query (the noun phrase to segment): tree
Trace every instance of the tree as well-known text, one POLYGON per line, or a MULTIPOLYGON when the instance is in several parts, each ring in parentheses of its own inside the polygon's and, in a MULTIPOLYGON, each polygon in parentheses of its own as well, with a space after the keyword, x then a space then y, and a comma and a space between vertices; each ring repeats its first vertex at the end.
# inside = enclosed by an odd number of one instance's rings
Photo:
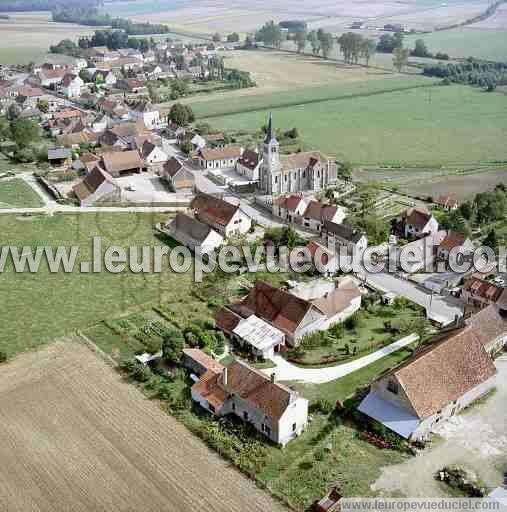
POLYGON ((5 140, 10 138, 10 127, 9 123, 7 119, 3 117, 0 117, 0 140, 5 140))
POLYGON ((319 55, 321 47, 320 46, 320 42, 316 31, 312 29, 308 34, 307 38, 310 43, 312 49, 312 53, 315 55, 319 55))
POLYGON ((392 53, 397 47, 401 47, 403 42, 403 33, 397 33, 393 35, 389 34, 384 34, 381 36, 377 45, 377 51, 385 53, 392 53))
POLYGON ((361 46, 361 55, 364 59, 365 58, 367 68, 369 65, 370 58, 373 57, 376 51, 376 44, 374 40, 370 39, 363 39, 361 46))
POLYGON ((377 245, 383 243, 387 240, 390 230, 390 224, 386 220, 374 215, 365 214, 358 224, 366 233, 369 241, 372 245, 377 245))
POLYGON ((16 103, 12 103, 8 108, 7 111, 7 118, 11 121, 15 120, 18 118, 22 111, 21 107, 16 103))
POLYGON ((3 363, 7 361, 7 355, 4 351, 0 351, 0 363, 3 363))
POLYGON ((10 129, 11 133, 11 138, 16 144, 20 149, 26 148, 38 140, 40 135, 38 126, 32 122, 28 120, 17 119, 11 123, 10 129))
POLYGON ((324 58, 328 58, 329 55, 334 45, 334 39, 331 33, 322 31, 319 38, 321 48, 324 58))
POLYGON ((49 111, 49 104, 47 100, 38 100, 37 103, 37 107, 41 112, 46 113, 49 111))
POLYGON ((432 55, 429 51, 423 39, 417 39, 415 42, 415 47, 411 54, 416 57, 431 57, 432 55))
POLYGON ((402 68, 408 63, 409 51, 408 49, 401 47, 396 47, 393 52, 393 64, 397 71, 401 72, 402 68))
POLYGON ((483 241, 482 245, 490 248, 494 251, 496 251, 498 247, 498 238, 495 230, 491 229, 483 241))
POLYGON ((162 349, 163 357, 167 360, 176 363, 180 360, 184 346, 184 338, 182 332, 177 329, 169 329, 165 334, 162 343, 162 349))
POLYGON ((274 23, 274 21, 270 21, 265 24, 258 32, 256 35, 256 40, 263 41, 265 45, 269 46, 273 46, 280 49, 283 39, 283 35, 281 29, 279 25, 274 23))
POLYGON ((361 216, 365 217, 364 216, 372 210, 375 205, 378 193, 376 188, 371 184, 365 184, 360 186, 358 191, 359 199, 361 206, 361 216))
POLYGON ((195 120, 195 117, 192 110, 190 106, 186 105, 182 105, 181 103, 175 103, 171 108, 169 114, 169 118, 175 123, 179 126, 186 126, 195 120))
POLYGON ((353 166, 352 166, 351 162, 347 161, 346 161, 339 163, 338 172, 338 174, 339 178, 345 181, 350 181, 352 177, 353 166))
POLYGON ((220 34, 218 33, 214 33, 212 37, 212 41, 216 43, 221 42, 222 38, 220 34))
POLYGON ((306 30, 299 30, 295 33, 294 38, 294 40, 296 44, 298 53, 300 53, 304 52, 307 42, 307 40, 308 34, 306 30))
POLYGON ((238 33, 237 32, 233 32, 227 36, 227 42, 232 43, 238 42, 240 41, 240 37, 238 33))

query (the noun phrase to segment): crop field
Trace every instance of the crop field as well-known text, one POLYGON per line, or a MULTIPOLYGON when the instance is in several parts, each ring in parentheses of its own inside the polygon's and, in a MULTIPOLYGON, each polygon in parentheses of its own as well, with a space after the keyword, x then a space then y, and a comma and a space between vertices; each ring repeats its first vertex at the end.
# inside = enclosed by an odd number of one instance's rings
POLYGON ((235 113, 231 102, 222 106, 229 115, 218 115, 221 106, 219 102, 209 105, 202 103, 192 104, 198 118, 205 117, 209 123, 219 129, 253 131, 264 124, 272 109, 276 126, 283 129, 297 127, 307 147, 317 148, 331 155, 360 164, 416 164, 437 165, 444 164, 462 166, 474 163, 483 163, 507 160, 507 149, 504 143, 507 135, 507 98, 501 94, 491 94, 466 86, 438 86, 417 88, 409 90, 317 101, 308 101, 288 107, 266 104, 255 111, 249 111, 246 104, 242 113, 235 113))
POLYGON ((391 22, 403 22, 408 28, 431 29, 439 26, 457 23, 477 15, 487 7, 486 0, 474 0, 470 1, 456 0, 443 4, 438 0, 413 0, 399 1, 389 0, 382 2, 353 0, 323 1, 311 0, 296 4, 283 0, 261 0, 253 4, 245 0, 238 0, 231 5, 224 2, 196 1, 182 0, 175 3, 168 0, 140 0, 135 2, 116 2, 106 6, 105 10, 120 16, 128 16, 135 19, 166 23, 176 29, 212 34, 217 31, 223 33, 237 31, 242 33, 251 32, 268 20, 299 19, 309 23, 310 28, 324 28, 331 31, 339 31, 349 26, 352 21, 359 19, 368 21, 368 25, 375 27, 391 22))
POLYGON ((281 507, 216 455, 155 403, 147 400, 138 389, 127 383, 86 346, 71 340, 63 340, 34 353, 24 354, 1 368, 0 384, 0 509, 45 512, 64 510, 83 512, 91 510, 105 510, 151 512, 166 510, 185 512, 204 509, 215 512, 238 512, 243 510, 280 512, 281 507))
POLYGON ((0 209, 15 207, 38 207, 42 206, 42 201, 35 191, 22 179, 17 178, 15 179, 0 181, 0 209))
POLYGON ((58 43, 62 39, 69 38, 76 41, 79 36, 89 35, 93 33, 94 29, 70 24, 49 22, 50 13, 30 13, 21 13, 9 14, 10 20, 0 20, 0 33, 2 38, 0 46, 0 64, 28 63, 32 61, 38 61, 44 57, 50 45, 58 43))
POLYGON ((79 273, 80 261, 91 261, 92 237, 101 236, 103 250, 112 245, 126 247, 159 246, 167 243, 155 237, 153 225, 167 219, 167 215, 116 213, 82 213, 77 214, 57 214, 52 217, 39 215, 29 217, 10 215, 0 215, 1 245, 33 248, 40 246, 63 247, 78 246, 79 251, 73 273, 51 273, 44 262, 37 273, 25 272, 16 274, 10 260, 0 278, 0 289, 9 291, 8 300, 3 301, 0 316, 0 349, 10 355, 33 348, 54 338, 79 329, 83 329, 104 319, 126 312, 133 312, 164 300, 185 305, 193 276, 191 272, 180 274, 173 273, 167 265, 163 265, 162 273, 138 274, 129 273, 111 274, 104 269, 99 273, 79 273))

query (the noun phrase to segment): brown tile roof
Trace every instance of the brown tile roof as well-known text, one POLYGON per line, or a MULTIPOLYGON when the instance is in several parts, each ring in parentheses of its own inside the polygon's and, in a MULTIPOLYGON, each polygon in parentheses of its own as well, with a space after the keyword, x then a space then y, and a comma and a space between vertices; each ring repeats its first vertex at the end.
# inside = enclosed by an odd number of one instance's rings
POLYGON ((332 205, 320 203, 320 202, 311 200, 308 204, 306 209, 303 215, 303 217, 323 222, 325 220, 332 220, 335 215, 337 211, 337 207, 332 205))
POLYGON ((237 314, 229 309, 224 307, 219 310, 215 317, 216 327, 222 330, 227 333, 231 333, 233 330, 239 323, 243 318, 237 314))
POLYGON ((249 316, 253 314, 267 321, 276 327, 286 332, 294 334, 306 314, 312 307, 311 303, 303 299, 297 297, 284 290, 276 288, 265 282, 258 280, 253 288, 245 299, 239 304, 239 312, 244 316, 249 316))
POLYGON ((303 197, 299 194, 292 194, 290 195, 280 196, 274 200, 274 204, 286 210, 290 211, 295 212, 297 208, 303 199, 303 197))
MULTIPOLYGON (((269 377, 240 361, 236 361, 227 367, 228 375, 228 383, 226 389, 230 392, 238 396, 252 407, 259 409, 268 417, 279 420, 291 402, 292 392, 284 386, 277 383, 272 383, 269 377)), ((219 384, 223 386, 223 375, 221 374, 218 380, 219 384)))
POLYGON ((507 334, 507 315, 501 312, 500 308, 496 305, 491 304, 466 320, 466 324, 472 327, 479 339, 485 346, 503 334, 507 334))
POLYGON ((136 122, 130 122, 120 123, 110 128, 111 132, 120 137, 135 137, 147 134, 149 133, 149 131, 141 120, 136 122))
POLYGON ((353 243, 357 243, 361 238, 364 234, 364 233, 348 225, 344 224, 338 224, 328 220, 325 220, 323 224, 324 230, 337 236, 342 239, 353 243))
POLYGON ((81 131, 76 133, 70 133, 56 136, 57 143, 65 147, 71 147, 79 144, 86 143, 97 142, 98 138, 98 135, 92 132, 86 131, 81 131))
POLYGON ((461 330, 452 332, 448 337, 424 349, 390 373, 395 376, 404 390, 413 408, 420 418, 426 418, 436 413, 448 404, 458 399, 466 393, 495 375, 496 370, 492 360, 485 350, 476 332, 468 327, 461 330))
POLYGON ((462 233, 457 232, 453 231, 449 231, 444 240, 440 244, 439 248, 448 251, 450 251, 456 247, 460 247, 464 244, 467 239, 467 237, 462 233))
POLYGON ((280 160, 281 160, 282 168, 285 170, 300 169, 304 169, 313 167, 317 162, 326 163, 331 159, 325 155, 320 152, 316 151, 309 152, 296 153, 289 155, 281 155, 280 160))
POLYGON ((131 150, 133 151, 114 152, 110 152, 102 154, 102 161, 106 171, 112 174, 132 169, 139 169, 143 167, 143 162, 137 150, 131 150))
POLYGON ((209 370, 205 373, 204 373, 198 382, 192 386, 192 391, 197 393, 217 410, 221 408, 229 396, 229 393, 219 385, 220 374, 210 370, 209 370))
MULTIPOLYGON (((238 159, 238 163, 251 170, 255 170, 259 163, 261 159, 261 157, 258 152, 248 149, 243 152, 242 157, 238 159)), ((219 140, 217 139, 210 139, 209 135, 206 140, 219 140)))
POLYGON ((503 288, 495 284, 482 279, 473 276, 466 280, 464 284, 464 290, 468 291, 472 296, 479 296, 491 302, 495 302, 502 296, 503 288))
POLYGON ((329 318, 341 312, 350 306, 352 301, 361 295, 360 291, 356 284, 351 279, 345 279, 334 292, 325 295, 325 296, 311 302, 329 318))
POLYGON ((27 97, 40 97, 45 95, 46 94, 42 89, 35 87, 25 86, 21 86, 16 89, 18 90, 17 91, 19 96, 27 97))
POLYGON ((204 148, 199 150, 198 153, 204 160, 209 161, 229 159, 237 158, 241 157, 242 152, 242 148, 238 146, 228 146, 221 148, 204 148))
POLYGON ((107 181, 114 185, 118 188, 118 186, 114 179, 105 171, 101 169, 96 165, 91 172, 79 183, 73 187, 73 191, 80 201, 85 199, 94 193, 99 187, 103 183, 107 181))
POLYGON ((198 218, 204 222, 215 224, 222 226, 227 226, 240 207, 236 206, 216 197, 204 194, 198 194, 193 200, 190 207, 195 211, 198 218))
POLYGON ((445 196, 440 196, 436 199, 435 204, 445 207, 453 208, 458 205, 458 203, 457 199, 449 195, 443 195, 445 196))
POLYGON ((323 265, 327 265, 332 258, 336 255, 330 250, 322 243, 316 240, 312 240, 308 243, 307 247, 312 257, 316 261, 315 259, 318 251, 320 250, 320 263, 323 265))
POLYGON ((67 71, 68 70, 60 68, 52 69, 46 69, 41 70, 39 74, 43 78, 49 78, 47 79, 56 78, 63 78, 67 71))
POLYGON ((431 214, 415 208, 411 208, 402 213, 402 219, 404 219, 405 223, 420 228, 418 229, 423 229, 431 218, 431 214))
POLYGON ((81 110, 73 108, 66 108, 64 109, 54 113, 53 115, 53 119, 55 120, 75 118, 87 117, 87 113, 81 110))
POLYGON ((210 370, 216 373, 220 373, 224 370, 224 366, 201 350, 199 349, 185 348, 183 350, 183 354, 192 359, 208 371, 210 370))

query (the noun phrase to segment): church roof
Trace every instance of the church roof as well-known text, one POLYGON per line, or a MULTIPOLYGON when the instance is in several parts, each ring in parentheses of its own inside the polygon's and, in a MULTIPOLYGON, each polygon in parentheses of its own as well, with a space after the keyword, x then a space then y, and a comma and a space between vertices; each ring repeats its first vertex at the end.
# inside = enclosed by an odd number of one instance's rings
POLYGON ((273 140, 276 140, 273 129, 272 114, 271 112, 270 114, 266 133, 265 143, 268 144, 273 140))

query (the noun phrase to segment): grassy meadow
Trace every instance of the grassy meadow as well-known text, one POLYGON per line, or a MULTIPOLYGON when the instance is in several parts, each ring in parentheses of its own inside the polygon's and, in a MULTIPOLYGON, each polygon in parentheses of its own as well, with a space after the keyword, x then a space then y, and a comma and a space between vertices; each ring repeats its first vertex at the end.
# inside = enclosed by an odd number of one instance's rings
POLYGON ((44 205, 37 193, 22 179, 16 178, 16 179, 0 181, 0 209, 18 207, 35 208, 44 205))
POLYGON ((20 217, 13 215, 0 215, 0 245, 34 248, 38 246, 64 247, 79 246, 79 251, 74 273, 50 273, 45 263, 38 273, 15 273, 10 262, 0 277, 0 288, 4 291, 0 318, 0 349, 11 355, 17 352, 33 348, 45 342, 78 329, 83 329, 102 320, 164 301, 184 305, 189 293, 182 294, 180 290, 188 290, 192 277, 191 273, 176 275, 165 264, 162 273, 138 274, 129 273, 113 274, 107 272, 83 274, 79 272, 79 262, 91 260, 92 240, 93 236, 101 236, 103 250, 112 245, 117 245, 127 248, 131 246, 159 246, 165 243, 155 236, 153 226, 168 217, 163 215, 120 213, 57 214, 51 217, 43 216, 20 217))
POLYGON ((331 155, 360 164, 462 165, 507 160, 507 148, 504 143, 507 135, 507 97, 498 93, 488 93, 466 86, 442 86, 415 88, 409 90, 371 94, 371 87, 376 86, 375 81, 364 84, 366 95, 359 96, 362 84, 350 85, 350 97, 330 99, 304 97, 310 90, 297 93, 291 105, 283 105, 283 98, 290 102, 290 93, 271 98, 271 104, 264 98, 252 98, 242 104, 243 112, 233 113, 236 109, 231 100, 211 103, 204 102, 191 104, 198 119, 202 118, 218 129, 250 131, 258 129, 266 122, 269 112, 273 111, 276 126, 283 129, 298 128, 307 147, 321 150, 331 155))

